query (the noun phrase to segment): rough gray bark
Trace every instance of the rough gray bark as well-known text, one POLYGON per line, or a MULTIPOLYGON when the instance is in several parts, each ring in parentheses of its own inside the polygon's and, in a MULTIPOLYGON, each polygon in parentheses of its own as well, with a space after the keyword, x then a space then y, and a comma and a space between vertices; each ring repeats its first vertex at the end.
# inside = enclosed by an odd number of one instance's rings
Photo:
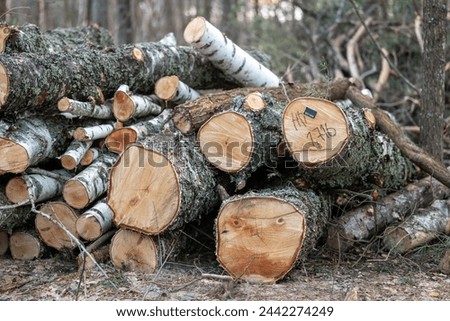
POLYGON ((202 89, 209 88, 222 88, 230 85, 221 73, 216 70, 201 54, 187 47, 175 47, 154 43, 142 43, 131 45, 125 45, 109 50, 81 50, 45 55, 26 53, 19 55, 0 55, 0 112, 8 114, 15 114, 32 109, 55 112, 58 101, 65 96, 75 100, 88 101, 93 99, 97 102, 102 103, 106 97, 112 97, 117 89, 121 84, 127 84, 134 93, 150 94, 156 81, 162 77, 170 75, 177 75, 184 82, 194 88, 202 89))
POLYGON ((329 213, 329 206, 323 197, 311 191, 300 191, 291 186, 272 188, 254 192, 249 192, 243 195, 236 195, 223 202, 216 221, 216 253, 218 261, 236 279, 261 283, 272 283, 282 278, 297 264, 306 260, 314 249, 325 228, 329 213), (279 244, 283 249, 278 249, 274 243, 279 244), (265 213, 260 207, 268 208, 265 213))
POLYGON ((33 53, 46 54, 65 51, 84 47, 87 48, 106 48, 114 45, 114 41, 108 30, 94 25, 84 27, 62 28, 53 29, 42 33, 38 26, 31 24, 25 24, 21 26, 16 26, 0 25, 0 51, 8 54, 28 52, 33 53))
POLYGON ((417 208, 426 207, 430 205, 435 199, 442 199, 448 197, 450 191, 436 180, 430 177, 426 177, 382 198, 376 202, 367 204, 352 210, 346 213, 330 223, 328 230, 327 244, 330 248, 344 253, 356 244, 367 240, 381 232, 390 224, 398 220, 402 220, 417 208))
POLYGON ((148 234, 158 234, 168 229, 173 230, 181 227, 187 222, 199 219, 213 210, 218 204, 219 198, 215 188, 215 174, 208 165, 203 156, 196 148, 192 137, 185 137, 172 133, 167 135, 161 134, 148 137, 137 144, 132 144, 127 147, 111 170, 108 197, 108 204, 114 212, 114 220, 117 226, 129 228, 148 234))
POLYGON ((24 226, 30 222, 35 215, 31 212, 31 206, 26 205, 18 206, 15 204, 13 204, 9 201, 4 192, 4 186, 0 184, 0 229, 3 229, 10 233, 15 229, 24 226))

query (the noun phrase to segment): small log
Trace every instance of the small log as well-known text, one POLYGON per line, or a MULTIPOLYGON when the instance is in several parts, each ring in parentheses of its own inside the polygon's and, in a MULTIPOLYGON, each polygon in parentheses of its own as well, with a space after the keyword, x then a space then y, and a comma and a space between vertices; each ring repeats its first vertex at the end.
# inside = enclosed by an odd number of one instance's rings
POLYGON ((0 256, 4 256, 7 252, 9 248, 9 236, 8 232, 4 229, 0 229, 0 256))
MULTIPOLYGON (((35 219, 35 226, 41 240, 47 245, 58 250, 67 249, 73 250, 77 245, 64 229, 54 222, 48 219, 40 213, 37 213, 35 219)), ((70 207, 67 203, 59 201, 54 201, 43 204, 38 209, 38 210, 48 215, 62 224, 74 237, 79 238, 79 236, 76 230, 76 221, 78 217, 78 212, 74 209, 70 207)))
POLYGON ((81 141, 92 141, 103 138, 107 137, 110 133, 114 131, 114 123, 112 122, 108 122, 110 123, 105 123, 93 126, 84 127, 80 127, 76 128, 73 134, 73 138, 76 140, 81 141))
POLYGON ((46 249, 45 245, 41 241, 38 235, 33 231, 18 231, 13 233, 10 237, 10 246, 9 244, 11 254, 14 259, 23 260, 31 260, 39 258, 43 255, 46 249))
POLYGON ((70 144, 64 153, 59 157, 62 167, 68 170, 74 170, 80 164, 81 160, 84 156, 87 151, 92 146, 93 142, 92 140, 85 141, 74 140, 70 144))
POLYGON ((259 283, 273 283, 282 278, 299 262, 306 259, 313 249, 323 232, 329 212, 327 203, 318 195, 310 191, 303 192, 291 187, 268 189, 234 196, 224 201, 220 209, 216 222, 216 252, 217 258, 221 265, 233 278, 244 281, 259 283))
POLYGON ((93 161, 97 159, 102 153, 100 149, 96 147, 95 147, 87 150, 83 157, 80 161, 80 165, 84 166, 88 166, 93 163, 93 161))
POLYGON ((196 131, 211 117, 216 114, 230 109, 232 105, 231 103, 236 96, 246 96, 254 92, 258 92, 262 94, 268 94, 280 103, 287 103, 294 98, 306 96, 312 96, 332 100, 344 99, 351 82, 347 79, 339 79, 329 83, 290 84, 282 88, 270 88, 256 87, 242 88, 204 95, 193 101, 189 101, 175 107, 174 122, 176 128, 185 134, 190 134, 196 131))
POLYGON ((280 83, 279 77, 269 70, 241 48, 235 44, 229 39, 219 30, 202 17, 196 17, 187 25, 184 31, 184 37, 185 41, 201 52, 218 68, 238 82, 243 86, 279 87, 280 83))
POLYGON ((123 152, 127 146, 131 144, 141 140, 148 136, 153 134, 160 133, 165 125, 171 118, 172 114, 172 110, 166 109, 159 115, 149 120, 145 120, 129 126, 120 128, 115 130, 110 134, 106 137, 105 144, 110 152, 119 153, 123 152))
POLYGON ((67 97, 62 97, 58 102, 58 110, 64 115, 75 117, 88 117, 96 119, 111 120, 115 119, 113 112, 113 103, 111 99, 107 100, 102 104, 98 105, 93 102, 83 102, 71 99, 67 97))
POLYGON ((128 84, 131 91, 143 94, 150 94, 154 87, 155 82, 162 77, 175 74, 184 82, 195 88, 201 89, 216 88, 230 88, 238 86, 231 83, 208 61, 198 52, 189 47, 176 47, 153 43, 141 43, 133 45, 123 45, 110 50, 79 50, 45 55, 28 53, 19 55, 0 55, 0 112, 13 115, 34 109, 51 113, 58 111, 56 107, 59 100, 65 96, 80 101, 87 101, 94 100, 98 103, 103 103, 106 97, 112 97, 121 84, 128 84))
POLYGON ((99 201, 77 218, 76 228, 79 235, 84 239, 89 241, 93 241, 97 239, 102 235, 113 227, 113 214, 112 210, 108 206, 106 198, 99 201))
POLYGON ((23 205, 13 204, 9 201, 5 194, 5 186, 0 184, 0 230, 5 230, 10 233, 14 230, 21 227, 26 226, 34 218, 34 214, 31 211, 31 206, 27 205, 23 205))
POLYGON ((120 228, 112 239, 110 247, 110 254, 111 260, 114 266, 125 271, 130 271, 148 273, 155 273, 168 256, 173 257, 177 254, 182 247, 181 240, 176 234, 168 236, 164 235, 159 235, 156 237, 146 235, 136 231, 120 228))
POLYGON ((6 185, 5 191, 6 197, 13 203, 26 203, 31 197, 36 204, 56 197, 62 195, 63 187, 66 180, 70 179, 74 175, 64 170, 56 170, 50 173, 55 174, 58 178, 49 176, 42 174, 25 174, 21 176, 10 179, 6 185))
POLYGON ((282 118, 283 136, 291 155, 300 165, 300 175, 307 182, 311 182, 316 186, 322 187, 355 189, 368 188, 379 188, 395 190, 404 185, 407 179, 415 172, 411 162, 402 155, 400 151, 388 137, 380 132, 374 130, 372 119, 369 111, 354 108, 351 101, 340 101, 336 103, 326 100, 309 97, 293 99, 284 111, 282 118))
POLYGON ((405 253, 417 247, 425 244, 443 234, 450 234, 450 200, 437 200, 432 203, 430 207, 419 209, 396 226, 391 226, 387 227, 383 237, 383 243, 388 249, 397 253, 405 253))
POLYGON ((247 180, 261 166, 276 167, 277 163, 277 147, 282 141, 280 120, 284 105, 280 104, 267 94, 252 93, 245 97, 237 96, 232 102, 231 110, 213 116, 198 130, 198 138, 200 147, 203 154, 209 162, 220 170, 231 174, 231 181, 235 183, 237 191, 244 188, 247 180), (254 98, 260 96, 260 100, 254 98))
POLYGON ((114 221, 117 226, 136 230, 146 234, 159 234, 168 229, 173 230, 179 228, 188 222, 196 220, 212 211, 219 202, 219 198, 215 188, 215 174, 209 166, 202 155, 196 148, 192 137, 177 137, 172 133, 168 135, 154 135, 135 144, 129 145, 121 155, 111 170, 108 194, 108 204, 114 212, 114 221))
POLYGON ((84 169, 65 183, 63 189, 63 198, 72 208, 80 209, 84 208, 103 195, 107 191, 109 170, 116 160, 116 155, 109 153, 105 153, 90 165, 84 169))
POLYGON ((442 199, 448 197, 450 191, 436 180, 429 177, 427 177, 409 184, 403 188, 382 198, 376 202, 363 205, 344 214, 331 223, 328 229, 327 245, 332 249, 343 252, 347 251, 356 244, 367 240, 379 233, 385 230, 387 226, 398 220, 401 220, 416 209, 429 206, 436 199, 442 199))
POLYGON ((27 52, 46 54, 56 52, 61 52, 82 47, 91 48, 103 48, 113 46, 114 42, 113 38, 109 31, 96 25, 92 25, 84 27, 60 28, 56 28, 42 33, 38 26, 31 24, 26 24, 18 26, 2 24, 0 27, 0 53, 10 54, 14 53, 27 52))
POLYGON ((177 76, 168 76, 160 79, 156 82, 155 87, 155 92, 156 96, 165 101, 169 101, 177 105, 188 101, 197 99, 200 95, 199 93, 182 82, 181 82, 177 76))
POLYGON ((155 102, 155 99, 150 96, 141 95, 133 94, 130 90, 129 85, 121 85, 117 90, 114 96, 113 113, 116 119, 121 122, 126 122, 133 118, 135 119, 140 118, 151 115, 157 115, 162 112, 163 108, 155 102))
POLYGON ((0 171, 15 173, 22 173, 29 167, 37 164, 46 159, 58 157, 65 149, 69 141, 68 126, 58 118, 50 117, 45 118, 37 117, 20 119, 12 125, 0 119, 0 155, 4 155, 0 159, 0 171))

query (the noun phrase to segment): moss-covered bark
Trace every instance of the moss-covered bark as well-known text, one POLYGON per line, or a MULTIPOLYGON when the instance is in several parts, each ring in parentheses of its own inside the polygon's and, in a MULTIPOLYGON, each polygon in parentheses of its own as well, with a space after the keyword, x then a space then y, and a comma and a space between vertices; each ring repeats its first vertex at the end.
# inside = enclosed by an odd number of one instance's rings
POLYGON ((11 233, 14 229, 25 225, 33 219, 35 215, 31 211, 31 206, 26 205, 18 207, 11 203, 6 196, 4 192, 4 186, 0 185, 0 229, 4 229, 11 233))
POLYGON ((82 47, 93 48, 102 48, 114 46, 114 40, 108 30, 95 25, 82 27, 64 28, 58 28, 42 33, 38 26, 31 24, 25 24, 21 26, 0 25, 0 31, 2 36, 0 38, 0 52, 8 54, 22 52, 27 52, 45 54, 57 52, 61 52, 82 47))

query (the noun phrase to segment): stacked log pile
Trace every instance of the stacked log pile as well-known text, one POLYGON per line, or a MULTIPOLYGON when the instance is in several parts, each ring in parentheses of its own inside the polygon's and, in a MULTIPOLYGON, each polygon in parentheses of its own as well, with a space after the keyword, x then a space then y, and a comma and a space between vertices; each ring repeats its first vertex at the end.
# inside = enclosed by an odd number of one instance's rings
MULTIPOLYGON (((385 133, 378 130, 374 114, 346 96, 353 86, 347 78, 325 83, 285 84, 264 65, 240 48, 201 16, 188 23, 183 37, 192 46, 180 46, 166 42, 113 46, 102 29, 66 30, 73 40, 60 43, 56 35, 64 31, 42 34, 33 26, 13 27, 5 25, 0 61, 0 256, 8 252, 16 259, 37 259, 52 251, 68 250, 79 254, 78 264, 85 269, 110 260, 117 268, 154 273, 169 256, 173 257, 188 247, 183 229, 202 220, 214 220, 217 261, 234 279, 273 284, 314 251, 320 239, 328 234, 328 246, 345 251, 355 242, 382 232, 388 225, 399 218, 389 214, 382 218, 377 215, 383 205, 406 218, 416 206, 427 207, 434 201, 427 236, 420 241, 410 241, 399 250, 403 252, 434 237, 438 233, 450 233, 447 200, 448 190, 429 178, 418 182, 413 164, 385 133), (381 202, 368 208, 359 206, 337 216, 333 208, 342 204, 343 190, 349 193, 368 189, 373 200, 381 202), (366 233, 347 223, 360 217, 359 221, 371 232, 366 233)), ((412 239, 422 233, 416 223, 431 215, 425 211, 384 235, 386 246, 394 247, 409 234, 412 239)))

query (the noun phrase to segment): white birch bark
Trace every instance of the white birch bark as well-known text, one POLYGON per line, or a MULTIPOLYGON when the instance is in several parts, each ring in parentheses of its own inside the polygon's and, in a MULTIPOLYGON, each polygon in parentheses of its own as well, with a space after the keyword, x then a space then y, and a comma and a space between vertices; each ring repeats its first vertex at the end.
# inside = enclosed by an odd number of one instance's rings
POLYGON ((127 121, 132 118, 137 118, 144 117, 150 115, 156 115, 160 114, 163 109, 161 106, 155 103, 151 96, 133 94, 130 90, 128 85, 121 85, 116 92, 114 97, 113 110, 114 115, 116 119, 122 122, 127 121))
POLYGON ((93 206, 81 215, 77 220, 76 226, 78 234, 85 240, 92 241, 98 239, 102 235, 113 227, 113 213, 109 206, 108 206, 106 198, 104 198, 99 201, 93 206))
POLYGON ((94 104, 90 102, 83 102, 71 99, 65 97, 58 101, 58 108, 61 114, 69 118, 76 117, 89 117, 97 119, 111 120, 114 119, 112 108, 112 100, 107 100, 104 104, 98 105, 94 104))
POLYGON ((160 115, 152 119, 147 121, 143 121, 126 127, 132 130, 136 133, 136 142, 152 134, 158 133, 162 130, 164 125, 169 121, 172 115, 172 110, 167 109, 163 111, 160 115))
POLYGON ((115 126, 113 122, 109 123, 101 124, 100 125, 87 127, 78 127, 74 132, 73 137, 77 140, 81 141, 85 141, 94 140, 107 137, 110 133, 114 130, 115 126))
POLYGON ((68 170, 76 169, 76 167, 81 161, 85 154, 93 144, 93 140, 83 141, 73 140, 65 152, 59 157, 61 162, 62 167, 68 170))
POLYGON ((99 148, 97 147, 93 147, 88 150, 80 161, 80 165, 85 166, 92 164, 92 162, 96 160, 101 154, 101 152, 99 148))
POLYGON ((200 97, 199 93, 181 81, 179 79, 177 76, 168 76, 160 79, 156 82, 155 87, 155 93, 159 98, 163 100, 170 101, 175 104, 181 104, 187 101, 194 100, 200 97))
POLYGON ((216 67, 235 80, 244 86, 267 87, 278 87, 280 84, 280 79, 272 72, 253 58, 246 52, 230 40, 218 29, 202 17, 197 17, 188 24, 184 32, 184 39, 208 58, 216 67))

